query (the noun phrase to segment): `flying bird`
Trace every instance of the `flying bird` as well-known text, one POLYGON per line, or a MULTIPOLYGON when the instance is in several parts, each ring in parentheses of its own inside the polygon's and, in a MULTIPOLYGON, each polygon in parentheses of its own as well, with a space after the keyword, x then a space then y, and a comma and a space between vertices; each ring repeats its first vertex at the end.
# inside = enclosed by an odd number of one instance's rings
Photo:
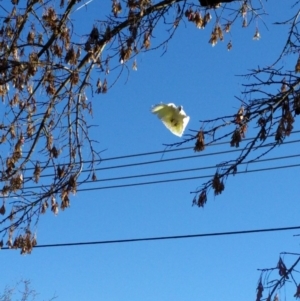
POLYGON ((184 111, 182 106, 178 106, 178 108, 175 104, 171 103, 167 104, 160 103, 162 104, 155 105, 152 109, 152 113, 157 115, 157 116, 170 131, 175 135, 181 137, 190 119, 190 117, 186 115, 184 111))

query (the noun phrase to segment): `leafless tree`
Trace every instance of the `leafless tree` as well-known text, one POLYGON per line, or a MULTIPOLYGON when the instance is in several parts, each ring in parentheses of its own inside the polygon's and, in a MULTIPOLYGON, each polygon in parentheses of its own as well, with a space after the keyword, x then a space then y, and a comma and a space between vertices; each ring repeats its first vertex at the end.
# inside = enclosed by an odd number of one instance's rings
MULTIPOLYGON (((31 288, 31 282, 28 280, 22 280, 18 282, 13 286, 6 286, 2 294, 0 294, 0 301, 11 301, 15 300, 30 301, 36 300, 36 297, 39 295, 35 290, 31 288)), ((56 299, 56 297, 52 297, 54 298, 49 299, 49 301, 56 299)))
MULTIPOLYGON (((130 65, 134 71, 138 68, 136 58, 140 53, 166 46, 175 35, 177 29, 183 22, 211 32, 209 42, 213 47, 230 31, 232 26, 248 27, 258 18, 264 20, 263 0, 190 0, 111 0, 111 9, 105 20, 90 20, 90 30, 83 36, 75 35, 77 29, 72 20, 74 13, 90 2, 77 0, 60 1, 60 6, 55 5, 55 0, 8 0, 0 3, 0 94, 2 102, 0 129, 0 179, 2 183, 0 213, 3 217, 0 222, 0 232, 3 236, 1 247, 5 244, 10 248, 19 248, 22 254, 29 253, 36 244, 35 228, 41 215, 49 209, 55 214, 69 207, 71 194, 75 194, 78 186, 89 180, 96 180, 95 164, 101 160, 99 152, 89 134, 91 124, 92 104, 87 98, 87 94, 106 93, 117 81, 120 75, 130 65), (155 32, 167 29, 167 36, 162 40, 155 40, 155 32), (57 158, 63 158, 65 163, 60 165, 57 158), (83 176, 82 170, 88 171, 88 176, 83 176)), ((254 69, 248 74, 241 108, 230 116, 221 116, 211 120, 203 120, 201 128, 172 147, 193 141, 195 152, 203 151, 205 146, 230 137, 230 147, 241 148, 237 159, 219 164, 213 178, 196 190, 193 204, 200 207, 205 205, 209 191, 213 190, 215 195, 222 193, 229 176, 237 173, 241 164, 258 160, 284 141, 292 132, 295 119, 300 113, 300 100, 299 87, 300 57, 295 63, 295 68, 291 71, 282 66, 282 58, 300 53, 298 0, 287 11, 290 16, 277 25, 290 27, 285 45, 274 64, 254 69), (247 129, 251 124, 257 127, 256 136, 241 147, 240 142, 245 140, 247 129), (258 155, 253 156, 253 150, 262 149, 258 155)), ((263 290, 266 286, 266 275, 278 269, 281 279, 269 284, 269 293, 266 299, 270 300, 289 277, 293 279, 293 273, 300 257, 287 269, 281 258, 276 268, 263 270, 257 290, 257 301, 263 299, 263 290)), ((254 24, 254 39, 260 39, 260 32, 254 24)), ((300 297, 299 286, 294 282, 297 288, 296 297, 300 297)), ((226 45, 229 51, 232 46, 230 39, 226 45)))
POLYGON ((111 1, 111 11, 105 20, 91 20, 90 31, 83 36, 75 35, 76 29, 71 17, 73 13, 89 4, 76 0, 60 1, 60 8, 54 5, 54 0, 32 0, 24 1, 13 0, 1 3, 0 36, 0 94, 3 104, 2 119, 0 126, 1 153, 0 158, 0 180, 3 184, 1 192, 3 203, 0 207, 0 212, 3 217, 0 223, 0 233, 4 234, 1 245, 5 244, 10 248, 20 248, 22 254, 31 252, 32 248, 36 243, 35 227, 41 214, 49 208, 54 214, 69 207, 71 193, 75 194, 78 186, 89 179, 96 180, 94 167, 101 157, 88 133, 91 125, 92 103, 86 98, 86 93, 106 93, 130 63, 133 69, 137 68, 136 57, 142 52, 166 46, 182 22, 190 22, 195 26, 203 29, 209 26, 212 31, 209 42, 213 45, 224 39, 224 35, 239 19, 245 27, 253 20, 262 16, 264 12, 260 1, 255 1, 256 9, 251 1, 237 1, 221 4, 214 1, 189 2, 185 0, 171 0, 157 1, 143 0, 111 1), (153 42, 153 33, 167 27, 168 36, 163 40, 153 42), (82 176, 82 170, 89 171, 88 176, 82 176), (58 158, 63 158, 64 164, 58 164, 58 158))
MULTIPOLYGON (((299 75, 300 69, 300 52, 299 17, 300 11, 298 5, 300 1, 296 1, 290 8, 290 15, 286 20, 276 23, 276 25, 288 26, 289 29, 285 44, 278 57, 272 64, 251 70, 245 77, 248 81, 244 86, 243 99, 240 99, 242 104, 238 112, 230 116, 223 116, 210 120, 203 120, 201 128, 195 135, 191 135, 181 142, 170 146, 178 146, 196 139, 194 151, 199 152, 204 150, 206 145, 231 138, 230 147, 240 148, 240 152, 236 159, 220 163, 217 167, 214 177, 205 183, 198 189, 194 193, 193 205, 202 207, 206 204, 209 190, 213 190, 215 196, 223 192, 227 178, 237 173, 240 165, 257 161, 270 152, 277 146, 283 143, 285 139, 294 131, 294 122, 300 114, 300 79, 299 75), (283 58, 294 57, 296 53, 297 58, 292 69, 282 62, 283 58), (246 140, 247 129, 251 126, 257 130, 254 137, 246 140), (241 148, 240 143, 244 140, 246 141, 241 148)), ((295 289, 294 298, 300 298, 299 272, 296 268, 300 261, 300 254, 282 252, 277 265, 273 268, 260 269, 261 274, 258 282, 256 300, 279 301, 279 295, 280 289, 287 285, 293 285, 295 289)), ((254 38, 259 38, 259 32, 256 32, 254 38)))

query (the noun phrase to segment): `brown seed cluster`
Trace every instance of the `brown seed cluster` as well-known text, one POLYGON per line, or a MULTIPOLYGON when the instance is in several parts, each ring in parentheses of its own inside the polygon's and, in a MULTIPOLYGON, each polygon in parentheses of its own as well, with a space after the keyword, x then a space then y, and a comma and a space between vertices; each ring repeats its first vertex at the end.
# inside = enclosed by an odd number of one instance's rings
POLYGON ((283 261, 281 257, 280 257, 277 265, 278 271, 280 276, 284 277, 285 279, 289 279, 288 272, 288 268, 287 270, 286 266, 283 261))
MULTIPOLYGON (((6 244, 10 249, 19 249, 21 250, 21 254, 29 254, 31 253, 33 248, 37 245, 36 235, 31 233, 31 232, 28 228, 23 235, 19 235, 13 239, 13 237, 14 229, 10 228, 9 233, 8 240, 6 244)), ((1 249, 3 246, 3 241, 1 241, 0 246, 1 249)))
POLYGON ((230 143, 231 147, 239 147, 240 143, 245 137, 245 135, 247 131, 247 122, 248 122, 243 105, 238 111, 239 112, 235 115, 235 119, 234 121, 237 126, 232 135, 230 143))
POLYGON ((218 40, 223 41, 224 39, 223 32, 220 26, 221 25, 216 25, 218 26, 215 26, 211 34, 211 36, 209 42, 212 46, 215 46, 217 44, 218 40))
POLYGON ((105 79, 103 83, 102 83, 100 79, 98 79, 97 81, 96 88, 97 86, 96 92, 97 94, 102 93, 104 94, 107 93, 108 88, 107 85, 107 80, 105 79))
POLYGON ((202 18, 201 12, 199 11, 194 11, 192 10, 194 9, 190 8, 185 11, 185 15, 189 22, 190 22, 194 23, 196 27, 200 29, 204 29, 208 23, 209 23, 212 18, 211 14, 208 11, 202 18))
POLYGON ((223 180, 220 179, 220 175, 216 172, 212 181, 212 187, 214 190, 214 194, 217 195, 221 194, 225 188, 223 180))
POLYGON ((121 13, 122 9, 121 3, 120 2, 116 0, 112 0, 112 12, 115 17, 119 16, 117 15, 121 13))
POLYGON ((298 284, 296 290, 296 294, 295 292, 294 296, 296 299, 300 298, 300 284, 298 284))
POLYGON ((259 136, 260 140, 265 140, 267 138, 267 134, 266 127, 267 122, 265 118, 266 117, 261 116, 258 120, 257 124, 261 127, 259 136))
POLYGON ((290 110, 289 99, 285 100, 282 106, 282 116, 279 122, 276 132, 275 136, 275 140, 280 143, 282 142, 285 136, 289 136, 291 133, 293 129, 294 118, 291 111, 290 110))
POLYGON ((194 147, 194 151, 197 152, 203 151, 205 148, 204 134, 202 130, 200 130, 197 135, 197 139, 194 147))
POLYGON ((204 207, 205 203, 206 205, 207 199, 206 190, 204 190, 199 194, 198 199, 196 196, 193 201, 193 205, 195 205, 199 207, 204 207))

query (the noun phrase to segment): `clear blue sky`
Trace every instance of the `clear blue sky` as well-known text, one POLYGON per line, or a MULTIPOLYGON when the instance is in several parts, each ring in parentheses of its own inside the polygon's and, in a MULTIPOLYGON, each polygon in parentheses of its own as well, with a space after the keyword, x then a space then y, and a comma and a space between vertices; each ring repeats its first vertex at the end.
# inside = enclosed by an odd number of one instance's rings
MULTIPOLYGON (((40 294, 38 300, 46 300, 56 295, 59 300, 160 301, 213 300, 254 300, 259 273, 256 268, 276 267, 280 251, 299 251, 299 239, 292 236, 300 231, 256 234, 100 245, 34 249, 32 255, 20 256, 18 251, 1 251, 1 271, 0 292, 7 285, 12 285, 21 278, 31 280, 33 286, 40 294)), ((105 150, 102 154, 103 159, 119 156, 163 150, 163 143, 176 143, 181 139, 172 135, 150 111, 151 106, 160 102, 180 104, 191 118, 187 129, 197 130, 202 125, 197 121, 235 113, 240 104, 234 96, 241 96, 242 86, 247 80, 236 75, 246 73, 248 69, 272 63, 284 45, 288 28, 271 25, 275 21, 281 21, 291 16, 285 3, 268 3, 267 10, 270 15, 264 17, 268 31, 260 20, 244 30, 234 25, 231 35, 214 47, 209 44, 210 28, 199 30, 189 23, 182 24, 169 44, 167 52, 162 56, 162 49, 137 56, 138 72, 130 71, 128 79, 126 73, 106 95, 95 95, 93 101, 94 116, 93 123, 99 126, 92 130, 92 136, 99 141, 98 150, 105 150), (251 40, 257 23, 262 37, 259 41, 251 40), (234 46, 229 53, 225 45, 231 39, 234 46)), ((59 213, 56 217, 49 211, 40 220, 37 232, 38 244, 51 244, 193 234, 293 226, 299 226, 299 167, 268 172, 250 173, 229 178, 224 193, 216 198, 210 193, 205 209, 193 208, 191 191, 202 184, 204 179, 112 189, 105 189, 79 193, 71 199, 71 208, 59 213)), ((197 157, 200 153, 193 153, 193 142, 188 150, 166 153, 164 159, 195 155, 192 159, 98 171, 98 179, 184 169, 214 165, 232 158, 232 153, 219 156, 197 157)), ((110 6, 99 0, 95 0, 72 16, 79 32, 89 33, 94 20, 102 18, 110 12, 110 6)), ((213 174, 212 170, 119 181, 101 182, 92 187, 125 184, 213 174)), ((161 159, 161 154, 149 156, 108 161, 100 164, 99 168, 161 159)), ((282 145, 268 157, 293 154, 299 150, 298 144, 282 145)), ((267 167, 298 163, 299 158, 292 161, 270 161, 260 167, 267 167)), ((203 154, 221 150, 230 150, 229 142, 227 146, 207 148, 203 154)), ((282 297, 287 293, 290 300, 293 293, 288 290, 280 292, 282 297)), ((295 55, 294 61, 283 60, 293 67, 297 59, 295 55)), ((296 140, 300 134, 295 134, 287 140, 296 140)), ((254 124, 247 135, 252 136, 254 124)), ((297 122, 294 129, 299 129, 297 122)))

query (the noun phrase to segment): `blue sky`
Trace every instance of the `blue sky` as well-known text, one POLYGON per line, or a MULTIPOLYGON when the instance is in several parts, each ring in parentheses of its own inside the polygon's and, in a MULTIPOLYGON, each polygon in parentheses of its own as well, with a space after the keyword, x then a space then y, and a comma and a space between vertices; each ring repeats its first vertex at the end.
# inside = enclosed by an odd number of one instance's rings
MULTIPOLYGON (((0 292, 7 285, 12 285, 21 278, 31 280, 33 286, 40 294, 39 300, 46 300, 56 295, 59 300, 129 300, 133 301, 194 300, 253 300, 259 275, 258 268, 274 267, 277 263, 280 251, 298 252, 299 242, 294 231, 147 242, 35 249, 31 255, 20 256, 18 251, 2 250, 0 292)), ((91 131, 92 138, 99 140, 98 149, 103 150, 102 159, 164 150, 163 144, 177 143, 181 139, 172 135, 150 111, 152 105, 162 102, 183 105, 185 112, 192 118, 186 129, 199 129, 201 120, 235 113, 240 104, 234 96, 240 96, 246 79, 235 75, 246 73, 249 69, 272 63, 284 45, 288 28, 272 25, 274 21, 281 21, 290 16, 284 3, 277 3, 275 8, 269 1, 266 8, 270 16, 264 16, 268 31, 260 21, 244 29, 234 26, 231 34, 212 48, 208 42, 211 29, 199 30, 189 23, 182 24, 171 41, 165 54, 160 50, 140 54, 137 58, 138 70, 122 76, 114 87, 106 94, 94 95, 93 102, 94 116, 92 123, 99 126, 91 131), (252 40, 257 24, 262 37, 258 42, 252 40), (226 44, 230 39, 234 45, 230 53, 226 49, 226 44)), ((224 192, 216 198, 211 193, 204 209, 193 207, 191 191, 202 184, 204 180, 182 181, 160 184, 96 190, 79 193, 71 199, 71 208, 59 213, 56 217, 49 211, 40 220, 37 232, 38 244, 49 244, 207 233, 294 226, 299 226, 299 167, 266 172, 244 174, 229 178, 224 192)), ((164 159, 195 155, 192 159, 160 162, 161 154, 105 161, 98 168, 155 160, 159 163, 98 171, 97 178, 102 179, 215 165, 235 155, 225 153, 219 156, 201 156, 193 151, 193 142, 188 149, 164 154, 164 159)), ((73 14, 75 28, 81 26, 79 31, 88 33, 95 19, 102 18, 110 12, 110 6, 103 5, 100 0, 94 0, 85 8, 73 14)), ((115 185, 213 174, 215 169, 205 171, 120 181, 100 182, 91 187, 115 185)), ((275 149, 269 157, 297 154, 298 144, 289 144, 275 149)), ((300 162, 297 158, 293 160, 273 161, 248 168, 270 167, 300 162)), ((231 149, 229 143, 225 146, 207 147, 203 154, 231 149)), ((282 60, 286 66, 294 66, 297 56, 282 60)), ((280 291, 280 296, 289 298, 295 292, 288 289, 280 291)), ((299 134, 293 134, 287 141, 299 139, 299 134)), ((247 136, 254 132, 252 125, 247 136)), ((299 123, 295 123, 295 130, 299 129, 299 123)), ((288 263, 293 259, 286 257, 288 263)), ((279 277, 275 273, 272 279, 279 277)))

